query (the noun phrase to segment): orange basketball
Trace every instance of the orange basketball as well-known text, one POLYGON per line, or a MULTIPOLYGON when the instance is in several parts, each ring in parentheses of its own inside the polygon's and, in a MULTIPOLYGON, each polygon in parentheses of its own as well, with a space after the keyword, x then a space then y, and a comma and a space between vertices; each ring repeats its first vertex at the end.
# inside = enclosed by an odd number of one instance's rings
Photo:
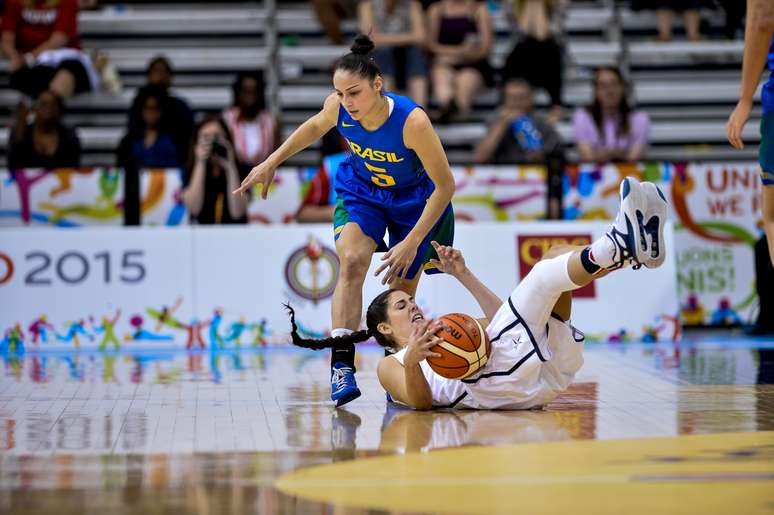
POLYGON ((491 344, 485 330, 475 318, 464 314, 452 313, 439 318, 447 327, 435 333, 445 341, 432 347, 431 351, 440 354, 442 357, 428 357, 426 361, 437 374, 450 379, 463 379, 473 374, 486 364, 491 351, 491 344))

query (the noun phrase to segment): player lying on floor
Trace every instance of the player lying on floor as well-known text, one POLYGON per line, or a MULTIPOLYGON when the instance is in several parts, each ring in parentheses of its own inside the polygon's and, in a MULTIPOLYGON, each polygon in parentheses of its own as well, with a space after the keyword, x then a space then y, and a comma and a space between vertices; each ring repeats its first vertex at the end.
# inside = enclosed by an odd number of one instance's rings
MULTIPOLYGON (((425 359, 441 356, 430 349, 442 340, 436 333, 441 329, 441 321, 427 321, 412 297, 401 291, 391 289, 380 294, 371 302, 366 315, 366 329, 344 337, 355 343, 374 337, 379 344, 396 352, 381 359, 378 368, 379 381, 393 400, 418 409, 445 407, 484 409, 528 409, 546 404, 567 388, 582 365, 583 334, 570 325, 571 292, 612 271, 630 266, 656 268, 665 260, 663 231, 666 220, 667 204, 662 192, 652 183, 641 183, 626 177, 620 185, 620 209, 615 221, 605 235, 587 247, 565 245, 551 248, 546 255, 527 275, 504 303, 467 269, 461 251, 433 243, 439 255, 436 265, 440 270, 453 276, 475 297, 486 317, 482 322, 491 341, 491 354, 486 365, 470 377, 460 380, 447 379, 434 372, 425 359)), ((337 339, 310 340, 299 337, 291 308, 292 339, 296 346, 315 349, 329 348, 337 339)))

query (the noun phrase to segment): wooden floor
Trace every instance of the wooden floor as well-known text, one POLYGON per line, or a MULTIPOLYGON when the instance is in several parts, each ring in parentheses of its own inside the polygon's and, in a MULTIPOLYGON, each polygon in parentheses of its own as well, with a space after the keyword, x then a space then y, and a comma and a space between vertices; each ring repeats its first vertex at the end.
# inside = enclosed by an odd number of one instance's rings
POLYGON ((328 355, 284 347, 216 352, 27 353, 22 356, 0 356, 0 513, 58 514, 83 513, 429 513, 774 513, 774 341, 709 336, 679 344, 586 344, 585 364, 569 391, 542 410, 515 412, 412 412, 387 403, 374 373, 381 351, 368 346, 359 353, 358 380, 364 396, 340 410, 329 402, 328 355))

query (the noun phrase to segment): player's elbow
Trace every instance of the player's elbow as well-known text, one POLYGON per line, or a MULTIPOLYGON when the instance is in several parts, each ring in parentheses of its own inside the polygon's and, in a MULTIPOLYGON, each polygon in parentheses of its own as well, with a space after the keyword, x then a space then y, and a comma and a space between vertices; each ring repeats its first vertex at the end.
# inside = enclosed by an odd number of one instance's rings
POLYGON ((756 17, 752 23, 752 29, 757 32, 763 33, 769 36, 774 32, 774 10, 770 12, 763 15, 756 17))

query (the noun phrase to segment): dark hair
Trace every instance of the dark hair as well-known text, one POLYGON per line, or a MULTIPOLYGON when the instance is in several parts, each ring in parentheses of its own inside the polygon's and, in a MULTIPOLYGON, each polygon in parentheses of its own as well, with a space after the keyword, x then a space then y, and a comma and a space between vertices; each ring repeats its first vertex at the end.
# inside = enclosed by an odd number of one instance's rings
POLYGON ((169 97, 166 89, 158 85, 149 84, 140 88, 134 101, 134 104, 137 108, 139 116, 134 124, 130 128, 130 132, 137 136, 143 135, 146 128, 144 120, 142 118, 142 111, 147 101, 152 98, 156 99, 160 112, 160 118, 158 126, 159 131, 170 133, 172 121, 169 118, 169 97))
POLYGON ((63 98, 59 94, 49 88, 40 92, 35 99, 36 105, 42 95, 47 94, 51 95, 54 99, 57 106, 60 121, 64 115, 66 107, 63 98))
POLYGON ((334 65, 334 71, 339 70, 344 70, 350 72, 368 80, 373 81, 377 75, 381 75, 380 69, 371 55, 375 47, 374 43, 368 35, 360 34, 355 39, 354 43, 350 48, 351 52, 343 56, 336 61, 334 65))
POLYGON ((195 126, 189 146, 187 170, 192 170, 195 163, 195 148, 197 144, 199 135, 204 126, 210 123, 217 123, 223 131, 226 139, 231 146, 234 147, 234 143, 232 134, 222 117, 217 113, 211 113, 204 116, 204 118, 195 126))
POLYGON ((256 107, 258 112, 265 109, 265 86, 263 73, 260 69, 255 71, 247 72, 240 72, 232 85, 232 105, 236 106, 241 87, 243 82, 250 79, 255 80, 257 84, 258 93, 257 98, 257 105, 256 107))
POLYGON ((166 67, 171 76, 174 72, 170 60, 166 56, 162 55, 157 55, 149 61, 146 70, 146 75, 150 73, 151 69, 157 64, 161 64, 166 67))
POLYGON ((354 344, 366 341, 373 336, 378 344, 385 348, 394 349, 394 343, 390 337, 379 332, 377 326, 381 323, 387 321, 387 312, 389 296, 398 289, 388 289, 377 296, 370 304, 366 313, 366 325, 367 329, 354 332, 345 336, 320 339, 310 339, 302 338, 298 333, 298 328, 295 321, 295 312, 289 304, 284 305, 290 316, 292 342, 295 346, 316 350, 334 347, 338 345, 354 344))
MULTIPOLYGON (((597 98, 597 84, 601 73, 607 71, 613 73, 624 87, 626 91, 626 82, 620 70, 614 67, 602 67, 595 70, 594 77, 594 90, 592 104, 586 108, 593 118, 595 125, 600 136, 604 139, 604 116, 601 105, 597 98)), ((628 135, 630 130, 629 117, 632 109, 627 98, 625 90, 617 109, 620 120, 618 127, 618 135, 628 135)))

